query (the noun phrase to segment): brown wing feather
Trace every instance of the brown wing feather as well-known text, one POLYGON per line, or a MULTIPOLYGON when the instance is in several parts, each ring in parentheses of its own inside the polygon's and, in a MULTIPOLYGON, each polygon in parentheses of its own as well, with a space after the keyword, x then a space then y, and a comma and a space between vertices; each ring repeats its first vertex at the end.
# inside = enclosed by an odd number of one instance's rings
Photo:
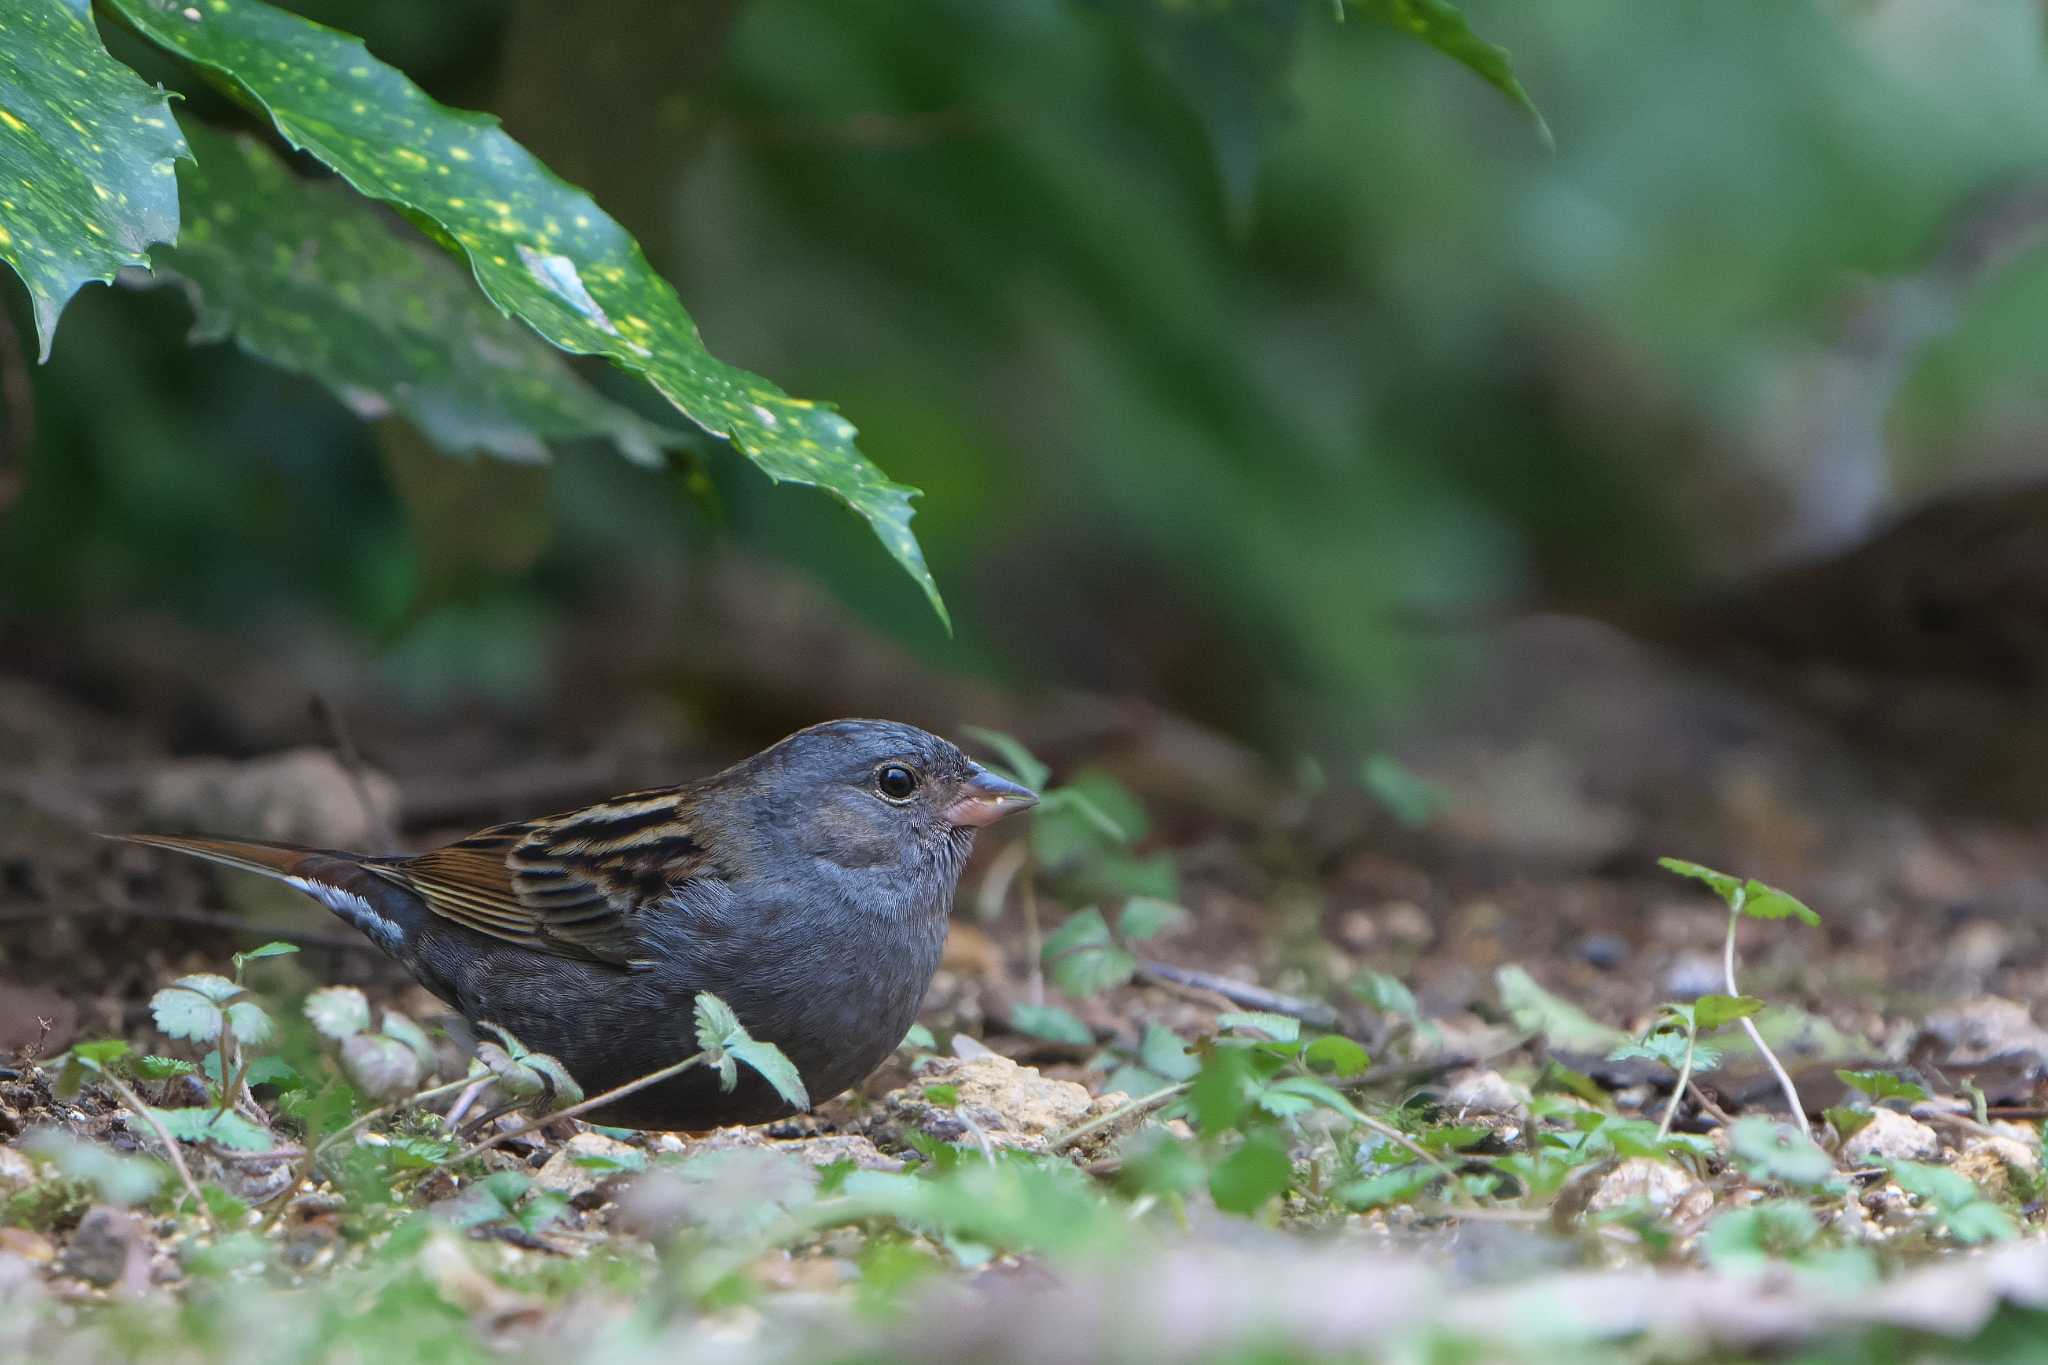
POLYGON ((634 793, 540 820, 493 827, 418 857, 375 861, 369 869, 416 892, 437 914, 493 937, 565 955, 632 964, 641 958, 640 917, 645 907, 667 895, 679 883, 709 871, 708 855, 685 823, 682 788, 634 793))

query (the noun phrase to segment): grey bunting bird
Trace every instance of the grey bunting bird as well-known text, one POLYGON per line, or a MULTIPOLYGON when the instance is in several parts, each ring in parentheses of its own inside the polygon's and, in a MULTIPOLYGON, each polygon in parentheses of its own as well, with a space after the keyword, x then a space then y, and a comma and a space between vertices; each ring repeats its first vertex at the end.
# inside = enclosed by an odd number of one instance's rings
MULTIPOLYGON (((530 1048, 555 1055, 589 1095, 600 1094, 696 1052, 693 1005, 699 990, 723 998, 751 1034, 783 1050, 816 1100, 834 1096, 864 1079, 905 1037, 939 962, 955 888, 978 829, 1037 802, 1036 794, 978 765, 948 741, 904 723, 842 719, 806 729, 719 773, 681 786, 637 792, 557 815, 499 825, 417 856, 376 856, 250 841, 152 835, 120 836, 279 879, 308 894, 360 931, 470 1021, 503 1026, 530 1048)), ((771 1120, 791 1111, 772 1086, 746 1067, 729 1093, 713 1071, 697 1068, 590 1111, 590 1120, 634 1128, 694 1129, 771 1120)))

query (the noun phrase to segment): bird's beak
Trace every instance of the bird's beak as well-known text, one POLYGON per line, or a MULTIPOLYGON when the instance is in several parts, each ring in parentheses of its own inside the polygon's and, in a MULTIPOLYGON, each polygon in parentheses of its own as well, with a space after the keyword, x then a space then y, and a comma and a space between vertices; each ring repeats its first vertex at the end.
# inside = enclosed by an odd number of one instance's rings
POLYGON ((975 764, 973 774, 963 786, 957 799, 947 809, 945 817, 953 826, 976 827, 989 825, 1009 814, 1035 806, 1040 797, 1026 788, 975 764))

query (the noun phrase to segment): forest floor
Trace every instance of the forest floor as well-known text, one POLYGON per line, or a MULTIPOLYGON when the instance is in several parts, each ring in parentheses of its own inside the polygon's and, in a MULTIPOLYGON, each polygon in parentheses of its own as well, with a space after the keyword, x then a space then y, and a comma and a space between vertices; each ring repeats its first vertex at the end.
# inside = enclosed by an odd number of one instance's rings
POLYGON ((1031 704, 917 670, 875 645, 835 645, 834 691, 661 671, 562 679, 557 695, 424 717, 330 664, 220 656, 223 645, 157 629, 22 646, 0 683, 0 1060, 0 1351, 47 1360, 419 1359, 1044 1360, 1995 1358, 2048 1325, 2040 1119, 2048 1112, 2048 1037, 2030 1011, 2048 992, 2048 855, 2026 827, 1913 805, 1799 717, 1579 623, 1542 619, 1502 631, 1488 680, 1360 773, 1277 769, 1227 740, 1144 706, 1069 696, 1031 704), (374 1082, 409 1093, 463 1074, 464 1061, 418 1030, 442 1008, 367 945, 288 892, 92 837, 121 828, 227 831, 346 847, 427 844, 479 826, 704 772, 809 719, 883 709, 955 735, 980 722, 1018 735, 1066 796, 978 850, 919 1032, 860 1091, 763 1130, 656 1136, 506 1116, 454 1138, 430 1100, 349 1130, 374 1082), (230 1045, 226 1092, 204 1041, 164 1034, 157 993, 199 973, 236 978, 269 1021, 230 1045), (1737 993, 1725 979, 1729 909, 1710 887, 1658 868, 1664 855, 1756 878, 1747 907, 1786 911, 1778 887, 1820 916, 1740 920, 1737 993), (1789 1073, 1813 1136, 1803 1136, 1750 1023, 1789 1073), (298 951, 232 962, 272 939, 298 951))

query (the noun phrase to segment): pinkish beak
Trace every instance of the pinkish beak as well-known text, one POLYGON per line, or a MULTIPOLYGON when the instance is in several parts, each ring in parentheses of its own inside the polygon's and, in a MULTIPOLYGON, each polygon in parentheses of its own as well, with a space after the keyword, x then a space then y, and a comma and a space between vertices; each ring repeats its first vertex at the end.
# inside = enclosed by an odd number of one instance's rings
POLYGON ((1027 788, 976 765, 973 774, 963 787, 959 796, 946 810, 945 817, 953 826, 978 827, 990 825, 1007 815, 1037 805, 1040 798, 1027 788))

